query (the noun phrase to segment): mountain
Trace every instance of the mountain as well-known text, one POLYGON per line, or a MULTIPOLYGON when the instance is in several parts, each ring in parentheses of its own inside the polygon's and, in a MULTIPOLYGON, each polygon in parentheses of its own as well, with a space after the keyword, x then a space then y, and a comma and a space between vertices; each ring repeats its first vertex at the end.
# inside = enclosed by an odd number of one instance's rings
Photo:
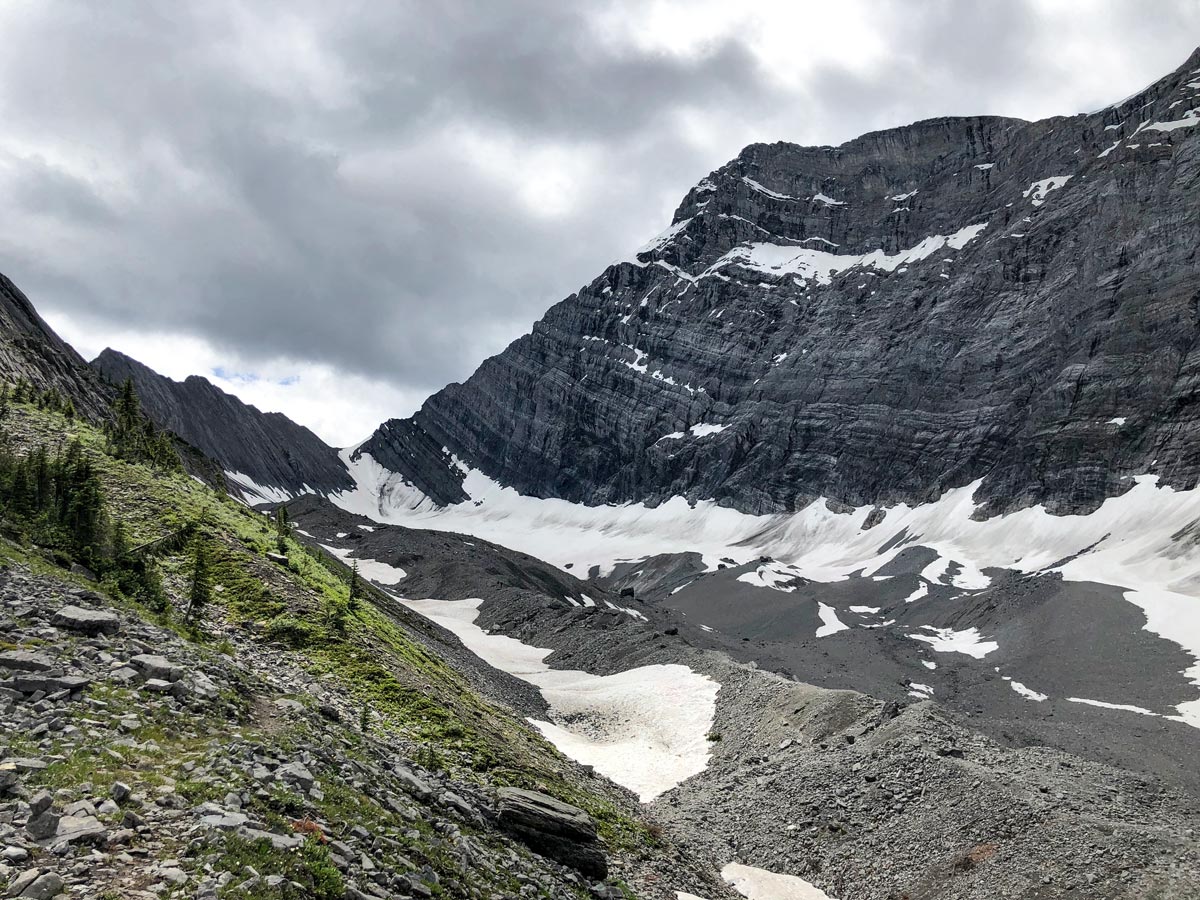
POLYGON ((219 389, 202 376, 191 376, 179 383, 112 349, 105 349, 92 363, 93 368, 116 384, 132 378, 144 410, 156 424, 178 435, 220 464, 239 490, 255 501, 274 501, 309 491, 325 494, 354 486, 336 450, 323 443, 313 432, 278 413, 264 413, 219 389))
POLYGON ((108 410, 108 388, 77 352, 59 337, 41 317, 26 296, 9 278, 0 273, 0 380, 11 383, 22 377, 41 391, 52 389, 71 399, 78 411, 93 418, 103 416, 108 410))
POLYGON ((367 455, 441 505, 462 500, 462 473, 446 480, 447 457, 523 494, 584 504, 713 500, 746 513, 787 513, 823 496, 837 506, 926 502, 980 479, 980 516, 1042 503, 1054 513, 1085 513, 1132 486, 1131 476, 1153 473, 1165 486, 1192 487, 1200 474, 1200 256, 1196 200, 1200 171, 1199 50, 1180 69, 1128 100, 1095 113, 1030 122, 996 117, 941 118, 865 135, 835 148, 756 143, 687 193, 666 231, 549 310, 533 329, 469 377, 434 394, 410 420, 388 422, 352 455, 367 455))

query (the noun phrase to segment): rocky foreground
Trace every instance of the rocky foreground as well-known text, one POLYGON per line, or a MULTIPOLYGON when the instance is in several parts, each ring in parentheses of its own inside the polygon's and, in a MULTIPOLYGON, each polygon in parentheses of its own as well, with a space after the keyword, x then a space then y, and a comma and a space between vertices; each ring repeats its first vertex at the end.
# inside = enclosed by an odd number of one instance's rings
POLYGON ((92 590, 11 565, 0 574, 0 880, 2 896, 26 898, 282 897, 333 898, 470 897, 623 898, 626 878, 638 884, 638 894, 653 896, 659 876, 714 896, 722 888, 660 846, 614 847, 613 830, 583 811, 540 792, 502 785, 499 778, 445 772, 453 764, 444 751, 385 730, 335 679, 315 676, 291 650, 263 645, 242 628, 220 628, 221 642, 200 645, 127 609, 114 609, 92 590))

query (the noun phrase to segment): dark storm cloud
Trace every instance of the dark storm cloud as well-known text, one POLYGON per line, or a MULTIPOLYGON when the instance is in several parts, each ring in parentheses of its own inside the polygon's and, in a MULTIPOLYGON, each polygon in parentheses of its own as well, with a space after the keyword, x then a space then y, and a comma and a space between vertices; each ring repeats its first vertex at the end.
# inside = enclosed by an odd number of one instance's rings
MULTIPOLYGON (((0 226, 0 267, 24 286, 37 304, 116 329, 175 332, 200 337, 241 359, 287 357, 376 377, 415 395, 464 377, 557 301, 661 227, 685 190, 752 140, 841 141, 865 130, 947 113, 1011 111, 1080 60, 1047 52, 1047 3, 881 2, 866 7, 887 51, 859 59, 860 34, 825 34, 822 13, 787 18, 797 59, 833 44, 799 82, 783 77, 755 43, 763 35, 735 19, 682 54, 609 24, 636 22, 643 6, 561 2, 321 3, 228 1, 199 4, 59 2, 14 6, 0 13, 7 51, 0 59, 0 182, 7 204, 0 226)), ((1097 49, 1106 62, 1171 48, 1141 68, 1163 73, 1185 56, 1200 13, 1190 0, 1147 16, 1139 3, 1104 4, 1119 38, 1097 49)))

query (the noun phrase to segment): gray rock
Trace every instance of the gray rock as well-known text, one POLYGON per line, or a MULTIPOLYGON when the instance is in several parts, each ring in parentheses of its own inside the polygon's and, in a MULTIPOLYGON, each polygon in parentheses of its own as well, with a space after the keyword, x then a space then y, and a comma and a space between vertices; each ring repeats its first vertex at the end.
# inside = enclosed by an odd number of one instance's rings
POLYGON ((397 764, 393 769, 394 774, 406 790, 418 799, 424 801, 433 797, 434 793, 429 784, 406 767, 397 764))
POLYGON ((13 650, 0 653, 0 668, 4 668, 17 671, 41 672, 54 668, 56 662, 46 654, 38 652, 25 650, 13 650))
POLYGON ((68 695, 87 687, 91 683, 91 679, 83 676, 67 676, 55 677, 42 674, 30 674, 16 675, 11 682, 13 688, 25 694, 34 694, 40 692, 47 695, 65 691, 68 695))
POLYGON ((29 800, 30 812, 30 818, 35 817, 40 815, 47 810, 53 805, 53 796, 46 790, 41 790, 29 800))
POLYGON ((141 672, 149 679, 158 679, 170 682, 178 681, 184 670, 171 662, 166 658, 160 655, 148 654, 139 654, 129 659, 129 664, 141 672))
POLYGON ((269 841, 276 850, 291 850, 300 847, 304 841, 302 837, 278 834, 245 826, 241 826, 236 832, 238 836, 248 841, 265 840, 269 841))
POLYGON ((57 830, 51 841, 56 844, 67 843, 102 843, 107 835, 107 828, 93 816, 63 816, 58 822, 57 830))
POLYGON ((607 860, 599 845, 594 823, 584 811, 542 793, 516 788, 501 788, 498 792, 500 825, 540 854, 572 867, 590 878, 607 878, 607 860))
POLYGON ((21 873, 10 884, 7 889, 5 896, 9 898, 18 897, 41 876, 43 870, 37 869, 32 869, 21 873))
POLYGON ((18 896, 30 900, 51 900, 63 891, 65 884, 63 878, 53 871, 41 875, 22 891, 18 896))
POLYGON ((120 628, 120 619, 115 613, 86 609, 69 604, 55 612, 51 618, 52 624, 60 628, 93 636, 104 634, 115 634, 120 628))
POLYGON ((39 814, 30 818, 25 828, 30 837, 38 841, 46 840, 55 836, 59 827, 60 815, 49 808, 39 814))
POLYGON ((276 772, 276 777, 299 788, 306 793, 314 786, 315 779, 311 772, 302 764, 298 762, 292 762, 280 767, 276 772))

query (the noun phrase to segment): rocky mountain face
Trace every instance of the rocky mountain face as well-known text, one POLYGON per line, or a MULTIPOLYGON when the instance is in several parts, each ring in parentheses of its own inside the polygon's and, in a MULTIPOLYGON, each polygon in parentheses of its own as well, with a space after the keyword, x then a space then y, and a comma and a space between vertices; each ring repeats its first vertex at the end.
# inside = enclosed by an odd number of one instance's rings
POLYGON ((115 384, 132 378, 146 413, 161 427, 169 429, 219 463, 225 471, 245 475, 256 485, 289 494, 314 491, 324 494, 353 487, 348 472, 335 451, 309 430, 279 413, 264 413, 214 386, 204 377, 192 376, 178 383, 121 353, 106 348, 91 365, 115 384))
POLYGON ((104 414, 108 408, 106 384, 88 366, 81 356, 55 333, 36 311, 26 296, 9 278, 0 273, 0 380, 12 383, 22 377, 41 392, 53 388, 71 400, 82 413, 95 417, 104 414))
POLYGON ((1033 122, 994 117, 942 118, 866 135, 838 147, 754 144, 688 192, 667 231, 551 309, 531 330, 466 380, 436 393, 411 420, 387 423, 358 450, 406 477, 440 503, 461 500, 460 476, 447 480, 446 452, 521 493, 587 503, 710 498, 747 512, 792 511, 821 496, 852 505, 928 501, 949 488, 984 479, 978 498, 990 513, 1043 501, 1052 512, 1086 511, 1128 487, 1131 474, 1154 473, 1171 486, 1193 486, 1200 472, 1195 436, 1200 423, 1200 216, 1200 54, 1199 50, 1180 69, 1129 100, 1098 112, 1033 122))

